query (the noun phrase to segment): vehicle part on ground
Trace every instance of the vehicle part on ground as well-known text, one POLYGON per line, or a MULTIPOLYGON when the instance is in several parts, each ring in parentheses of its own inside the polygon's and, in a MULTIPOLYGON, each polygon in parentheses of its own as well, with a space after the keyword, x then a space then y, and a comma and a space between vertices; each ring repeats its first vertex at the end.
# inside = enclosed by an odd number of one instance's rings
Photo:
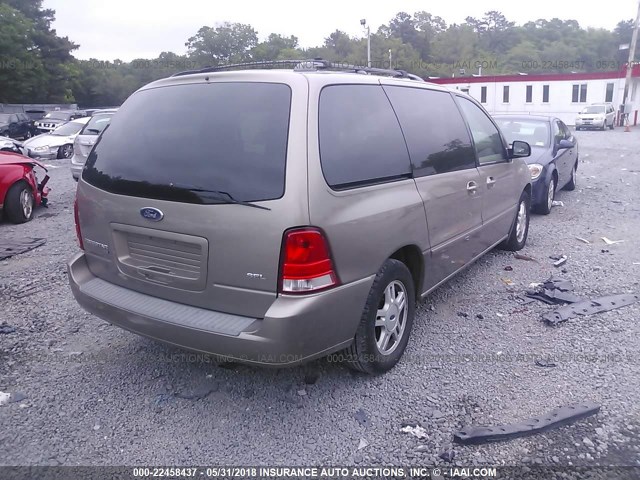
POLYGON ((558 365, 554 362, 547 360, 541 359, 535 360, 535 364, 540 367, 547 368, 552 368, 557 366, 558 365))
POLYGON ((561 257, 557 259, 558 260, 553 263, 554 267, 559 267, 563 265, 567 262, 568 258, 566 255, 562 255, 561 257))
POLYGON ((624 242, 624 240, 610 240, 609 238, 605 237, 601 237, 604 242, 608 245, 612 245, 624 242))
POLYGON ((590 402, 586 402, 578 404, 572 405, 559 408, 539 417, 534 417, 521 423, 490 427, 472 427, 464 428, 454 434, 454 442, 465 445, 469 445, 508 440, 531 435, 543 432, 573 423, 584 418, 597 414, 600 409, 600 405, 590 402))
POLYGON ((558 309, 553 312, 543 315, 543 319, 550 325, 555 325, 577 316, 585 316, 600 313, 630 305, 634 303, 640 299, 640 295, 630 294, 621 294, 602 297, 580 301, 558 309))
POLYGON ((539 300, 550 305, 578 302, 582 300, 581 298, 572 293, 573 289, 572 283, 568 280, 553 277, 541 284, 537 284, 530 289, 526 291, 525 295, 530 298, 539 300))
POLYGON ((16 330, 14 327, 5 323, 4 323, 0 325, 0 334, 10 334, 15 332, 16 330))
POLYGON ((12 256, 27 252, 43 245, 46 243, 46 239, 42 238, 33 238, 11 239, 5 238, 0 240, 0 260, 6 259, 12 256))

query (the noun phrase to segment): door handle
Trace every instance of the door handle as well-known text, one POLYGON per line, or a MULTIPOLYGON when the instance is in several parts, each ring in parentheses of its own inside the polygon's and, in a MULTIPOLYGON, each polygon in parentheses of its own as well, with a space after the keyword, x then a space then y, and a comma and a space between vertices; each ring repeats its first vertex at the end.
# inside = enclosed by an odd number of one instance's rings
POLYGON ((467 184, 467 190, 470 192, 474 192, 477 190, 478 186, 476 182, 474 181, 469 181, 467 184))
POLYGON ((486 180, 487 185, 490 186, 496 183, 496 181, 494 177, 489 176, 486 180))

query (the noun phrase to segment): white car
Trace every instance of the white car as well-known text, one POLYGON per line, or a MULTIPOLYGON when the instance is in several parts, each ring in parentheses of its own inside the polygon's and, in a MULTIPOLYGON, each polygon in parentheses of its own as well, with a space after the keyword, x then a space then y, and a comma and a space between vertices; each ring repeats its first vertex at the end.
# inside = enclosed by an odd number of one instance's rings
POLYGON ((593 104, 584 108, 578 115, 575 121, 575 126, 576 130, 588 129, 595 128, 603 130, 607 128, 614 129, 615 125, 615 110, 612 104, 607 103, 605 104, 593 104))
POLYGON ((26 156, 28 152, 27 151, 22 142, 8 137, 0 136, 0 151, 7 151, 21 154, 26 156))
POLYGON ((90 117, 84 117, 67 123, 55 129, 53 132, 36 136, 23 144, 28 150, 28 155, 33 158, 46 159, 54 159, 71 158, 73 155, 73 146, 75 138, 90 119, 90 117))

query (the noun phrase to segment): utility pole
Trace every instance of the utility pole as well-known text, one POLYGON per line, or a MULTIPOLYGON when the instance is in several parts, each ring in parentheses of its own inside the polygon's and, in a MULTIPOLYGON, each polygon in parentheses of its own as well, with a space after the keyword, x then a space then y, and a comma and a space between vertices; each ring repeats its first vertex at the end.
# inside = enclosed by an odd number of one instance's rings
MULTIPOLYGON (((635 59, 635 53, 636 49, 639 25, 640 25, 640 1, 639 1, 637 14, 636 16, 632 38, 630 47, 629 52, 625 82, 624 92, 623 99, 623 105, 627 104, 632 75, 633 68, 633 64, 635 59)), ((628 130, 628 119, 625 126, 628 130)))
POLYGON ((369 25, 367 25, 366 19, 361 19, 360 22, 363 27, 366 27, 367 35, 367 65, 370 69, 371 65, 371 42, 370 29, 369 25))

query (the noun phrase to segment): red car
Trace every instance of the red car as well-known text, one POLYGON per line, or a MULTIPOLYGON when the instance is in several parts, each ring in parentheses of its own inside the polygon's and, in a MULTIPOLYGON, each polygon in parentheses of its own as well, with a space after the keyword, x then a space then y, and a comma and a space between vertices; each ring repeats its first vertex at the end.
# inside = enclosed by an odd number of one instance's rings
POLYGON ((16 153, 0 151, 0 209, 3 213, 5 218, 14 223, 23 223, 32 219, 35 207, 41 205, 46 207, 49 188, 45 186, 49 179, 46 167, 38 161, 16 153), (43 179, 39 184, 34 170, 36 166, 43 169, 46 173, 43 179))

